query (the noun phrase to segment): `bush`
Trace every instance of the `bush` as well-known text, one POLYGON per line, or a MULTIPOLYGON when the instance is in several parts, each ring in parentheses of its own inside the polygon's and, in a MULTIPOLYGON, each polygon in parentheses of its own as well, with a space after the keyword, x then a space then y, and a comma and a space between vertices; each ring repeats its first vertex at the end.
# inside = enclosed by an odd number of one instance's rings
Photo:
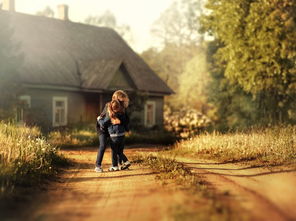
POLYGON ((211 120, 207 117, 201 113, 194 109, 183 108, 177 111, 173 111, 170 107, 166 106, 165 105, 164 118, 165 129, 175 134, 177 137, 182 138, 189 138, 194 136, 200 133, 201 132, 211 124, 211 120))

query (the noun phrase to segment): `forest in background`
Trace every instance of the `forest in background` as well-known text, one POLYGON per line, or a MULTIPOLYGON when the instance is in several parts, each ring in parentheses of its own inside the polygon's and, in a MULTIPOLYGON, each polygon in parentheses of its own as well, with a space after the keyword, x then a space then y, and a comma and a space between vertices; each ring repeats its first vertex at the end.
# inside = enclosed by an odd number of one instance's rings
POLYGON ((176 93, 167 99, 167 105, 176 110, 184 106, 195 109, 211 119, 213 127, 218 130, 241 129, 255 125, 264 126, 282 123, 295 123, 295 89, 296 83, 295 60, 296 44, 295 19, 296 3, 290 0, 282 1, 271 0, 261 1, 251 1, 247 0, 235 1, 210 0, 206 1, 190 0, 178 1, 163 13, 155 24, 153 31, 163 41, 163 47, 160 51, 152 48, 142 53, 144 59, 176 93))

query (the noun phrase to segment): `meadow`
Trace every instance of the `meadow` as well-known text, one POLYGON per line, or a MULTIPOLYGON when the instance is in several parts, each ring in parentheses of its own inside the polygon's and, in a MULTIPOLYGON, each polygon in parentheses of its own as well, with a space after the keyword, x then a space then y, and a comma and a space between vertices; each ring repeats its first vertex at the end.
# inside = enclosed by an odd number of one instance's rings
POLYGON ((35 127, 29 128, 29 127, 13 125, 0 122, 0 198, 7 195, 15 192, 16 187, 21 186, 30 186, 38 184, 44 180, 44 178, 49 177, 56 174, 59 166, 65 165, 69 162, 58 152, 58 149, 48 143, 43 137, 39 129, 35 127))
POLYGON ((204 133, 189 139, 176 143, 170 151, 170 154, 198 158, 213 159, 222 162, 246 162, 250 163, 270 166, 277 165, 295 165, 296 161, 296 126, 272 126, 274 127, 260 128, 255 128, 244 131, 240 131, 229 133, 221 133, 217 132, 209 133, 204 133))

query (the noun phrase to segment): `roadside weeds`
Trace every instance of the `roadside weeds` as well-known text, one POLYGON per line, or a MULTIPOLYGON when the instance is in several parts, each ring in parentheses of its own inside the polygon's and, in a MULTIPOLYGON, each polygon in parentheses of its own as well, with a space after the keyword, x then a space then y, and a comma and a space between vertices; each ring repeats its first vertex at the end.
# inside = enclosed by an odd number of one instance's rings
POLYGON ((178 186, 176 187, 185 191, 187 195, 186 201, 181 205, 173 205, 170 211, 173 220, 210 220, 214 221, 217 220, 221 221, 238 220, 248 220, 247 215, 243 213, 242 209, 237 204, 234 208, 232 200, 227 192, 218 195, 212 187, 202 179, 202 177, 192 173, 184 164, 179 162, 174 159, 167 156, 160 152, 153 154, 148 154, 140 153, 133 157, 133 162, 148 166, 152 171, 157 172, 156 179, 160 181, 163 185, 167 185, 173 182, 178 186))

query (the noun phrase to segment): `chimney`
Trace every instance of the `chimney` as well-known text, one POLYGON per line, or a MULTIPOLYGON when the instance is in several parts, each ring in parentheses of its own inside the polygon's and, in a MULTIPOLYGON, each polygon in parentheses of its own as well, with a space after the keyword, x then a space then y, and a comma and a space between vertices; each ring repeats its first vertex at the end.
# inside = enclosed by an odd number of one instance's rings
POLYGON ((58 18, 62 20, 69 20, 68 15, 68 9, 69 9, 68 5, 64 4, 60 4, 62 5, 58 5, 58 18))
POLYGON ((11 11, 15 11, 15 1, 13 0, 3 0, 3 2, 2 9, 4 10, 11 11))

